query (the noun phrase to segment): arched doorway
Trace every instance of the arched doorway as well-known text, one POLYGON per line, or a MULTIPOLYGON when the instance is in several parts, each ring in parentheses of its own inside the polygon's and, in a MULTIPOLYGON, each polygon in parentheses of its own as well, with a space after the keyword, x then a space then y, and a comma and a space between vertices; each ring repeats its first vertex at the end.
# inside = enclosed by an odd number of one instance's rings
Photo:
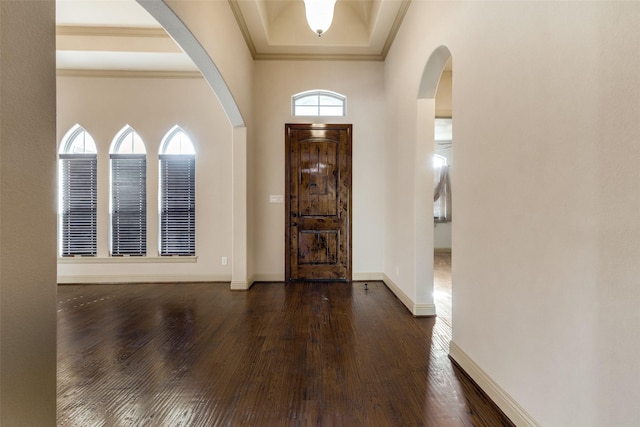
POLYGON ((452 318, 451 306, 452 302, 452 285, 451 268, 452 246, 452 228, 453 222, 451 196, 451 172, 453 165, 453 134, 452 93, 452 58, 450 57, 443 70, 439 81, 435 97, 434 153, 432 159, 434 174, 434 228, 433 243, 434 253, 433 288, 434 301, 438 318, 450 326, 452 318))
MULTIPOLYGON (((425 66, 421 80, 417 100, 417 125, 416 154, 422 167, 416 168, 415 182, 416 186, 415 197, 416 232, 415 249, 416 282, 418 303, 423 302, 433 307, 432 314, 436 314, 434 295, 434 248, 442 244, 441 230, 450 228, 450 222, 439 230, 435 229, 440 224, 447 224, 446 212, 450 210, 451 205, 438 204, 438 220, 434 219, 435 205, 432 196, 436 180, 436 175, 433 161, 436 151, 442 163, 448 163, 447 168, 452 162, 452 142, 440 141, 440 149, 436 150, 436 119, 450 125, 452 121, 452 54, 446 46, 440 46, 430 56, 425 66)), ((448 240, 449 252, 451 249, 451 237, 445 232, 444 240, 448 240)))
POLYGON ((232 219, 232 278, 230 288, 234 290, 247 290, 251 285, 248 268, 249 264, 249 249, 247 241, 248 232, 247 187, 247 127, 239 108, 230 90, 210 55, 190 29, 164 1, 136 0, 146 11, 156 19, 196 65, 218 98, 229 119, 233 129, 233 151, 232 155, 233 169, 233 175, 231 181, 233 189, 232 219))

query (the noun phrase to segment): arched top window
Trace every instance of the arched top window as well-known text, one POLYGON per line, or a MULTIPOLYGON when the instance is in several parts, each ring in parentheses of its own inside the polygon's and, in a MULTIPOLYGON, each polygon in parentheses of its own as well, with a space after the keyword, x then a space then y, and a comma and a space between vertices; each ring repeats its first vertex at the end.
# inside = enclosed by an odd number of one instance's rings
POLYGON ((161 143, 160 154, 166 154, 173 155, 171 154, 186 155, 195 155, 195 148, 191 140, 185 132, 180 127, 176 125, 169 131, 161 143))
POLYGON ((111 256, 146 256, 146 233, 147 229, 146 218, 147 203, 146 186, 146 150, 143 142, 139 135, 127 124, 114 138, 110 151, 111 175, 111 200, 110 204, 111 222, 111 256))
POLYGON ((313 90, 297 94, 292 97, 292 108, 294 116, 313 116, 317 117, 338 116, 346 116, 346 97, 340 94, 334 92, 322 90, 313 90))
POLYGON ((60 145, 59 154, 97 154, 97 149, 94 140, 88 132, 83 127, 76 123, 66 134, 63 138, 63 143, 60 145))
POLYGON ((143 141, 131 126, 127 125, 115 136, 110 151, 111 154, 146 154, 146 150, 143 141))
POLYGON ((159 156, 160 182, 159 196, 160 202, 160 232, 159 251, 161 256, 195 256, 195 235, 196 217, 195 213, 196 199, 195 176, 195 148, 189 137, 177 124, 167 134, 161 143, 159 156))
POLYGON ((58 254, 63 257, 86 256, 96 256, 97 250, 97 152, 95 142, 89 133, 77 123, 65 135, 59 149, 58 174, 58 204, 59 208, 58 225, 58 254))

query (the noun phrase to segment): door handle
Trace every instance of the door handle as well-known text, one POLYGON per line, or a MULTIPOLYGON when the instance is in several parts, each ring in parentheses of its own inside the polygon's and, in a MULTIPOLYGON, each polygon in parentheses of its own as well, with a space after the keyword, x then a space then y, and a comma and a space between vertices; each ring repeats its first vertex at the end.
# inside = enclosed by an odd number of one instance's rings
POLYGON ((297 214, 296 213, 292 213, 291 216, 295 218, 296 216, 297 218, 297 214))
POLYGON ((297 226, 297 223, 293 222, 294 223, 291 223, 292 228, 293 227, 297 226))

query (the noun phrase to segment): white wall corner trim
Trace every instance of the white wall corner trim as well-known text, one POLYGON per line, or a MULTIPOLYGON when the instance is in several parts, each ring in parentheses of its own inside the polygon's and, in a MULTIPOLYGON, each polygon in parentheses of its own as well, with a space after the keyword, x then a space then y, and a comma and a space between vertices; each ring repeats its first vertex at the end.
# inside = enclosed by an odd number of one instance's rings
POLYGON ((455 342, 451 341, 450 346, 449 355, 478 385, 493 401, 516 426, 520 426, 541 427, 530 414, 528 414, 524 408, 484 372, 455 342))
POLYGON ((143 274, 137 275, 57 275, 57 284, 98 284, 151 283, 176 283, 199 282, 230 282, 231 278, 230 274, 208 274, 200 275, 186 274, 182 275, 164 274, 143 274))
POLYGON ((414 316, 436 316, 435 305, 433 304, 417 304, 392 281, 387 275, 383 273, 383 280, 385 284, 390 290, 406 307, 414 316))
POLYGON ((230 290, 235 291, 243 291, 247 290, 251 287, 252 283, 245 281, 231 281, 230 286, 230 290))
POLYGON ((436 316, 436 309, 435 304, 414 304, 413 315, 419 317, 429 317, 436 316))

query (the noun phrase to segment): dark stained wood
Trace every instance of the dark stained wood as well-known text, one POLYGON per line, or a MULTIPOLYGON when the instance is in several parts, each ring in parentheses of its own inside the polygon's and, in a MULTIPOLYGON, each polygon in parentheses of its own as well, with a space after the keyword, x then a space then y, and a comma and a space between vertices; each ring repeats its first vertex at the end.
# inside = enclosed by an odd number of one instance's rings
POLYGON ((286 174, 286 222, 285 277, 289 280, 351 280, 351 125, 313 125, 287 124, 285 128, 286 174))
POLYGON ((230 292, 227 284, 92 285, 61 285, 58 289, 58 426, 381 426, 501 426, 510 424, 449 361, 444 343, 437 338, 439 318, 414 318, 382 282, 356 283, 316 283, 312 286, 303 283, 259 283, 246 293, 230 292))

